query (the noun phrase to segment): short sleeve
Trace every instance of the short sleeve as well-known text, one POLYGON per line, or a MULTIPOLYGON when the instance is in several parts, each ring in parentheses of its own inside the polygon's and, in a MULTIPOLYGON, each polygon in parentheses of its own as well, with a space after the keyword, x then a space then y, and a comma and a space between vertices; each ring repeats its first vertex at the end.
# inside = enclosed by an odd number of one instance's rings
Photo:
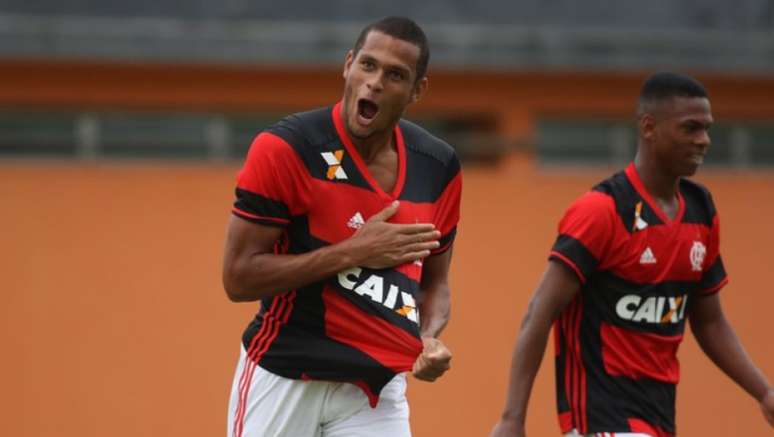
POLYGON ((439 248, 432 251, 432 254, 438 254, 444 252, 452 245, 457 233, 457 227, 460 217, 461 198, 462 186, 462 171, 456 154, 449 166, 447 177, 448 182, 437 202, 437 206, 435 216, 435 223, 436 227, 441 233, 439 248))
POLYGON ((604 262, 612 240, 615 227, 615 207, 613 199, 609 195, 599 192, 592 191, 585 194, 571 204, 560 221, 558 228, 558 236, 549 255, 549 259, 563 263, 576 273, 581 283, 585 283, 592 273, 604 262))
POLYGON ((708 266, 704 271, 700 282, 699 291, 699 295, 710 295, 717 292, 728 283, 728 279, 719 249, 720 243, 720 229, 719 219, 716 212, 713 218, 708 241, 708 245, 704 265, 708 266))
POLYGON ((286 226, 290 221, 292 216, 302 213, 308 198, 304 168, 300 158, 290 145, 282 139, 270 133, 260 133, 253 142, 244 164, 237 177, 236 196, 232 212, 239 217, 256 223, 273 226, 286 226))

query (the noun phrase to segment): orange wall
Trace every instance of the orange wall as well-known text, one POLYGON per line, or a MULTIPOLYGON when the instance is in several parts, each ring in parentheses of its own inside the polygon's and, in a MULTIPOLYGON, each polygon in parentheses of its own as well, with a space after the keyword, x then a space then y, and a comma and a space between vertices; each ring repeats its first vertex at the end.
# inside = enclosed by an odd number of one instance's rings
MULTIPOLYGON (((63 165, 4 162, 0 166, 0 291, 0 342, 3 346, 0 435, 17 437, 60 436, 65 437, 204 436, 223 435, 228 392, 237 357, 241 331, 257 307, 253 304, 232 304, 226 299, 219 281, 220 258, 236 168, 232 166, 139 164, 63 165)), ((433 385, 412 380, 409 387, 415 436, 485 436, 500 412, 512 344, 529 296, 544 266, 546 253, 554 238, 555 224, 567 203, 608 172, 536 168, 529 162, 515 157, 494 168, 466 168, 463 213, 452 273, 454 304, 452 320, 444 336, 455 354, 452 372, 433 385)), ((732 282, 722 293, 726 310, 749 351, 769 377, 774 378, 774 353, 771 349, 771 315, 774 299, 770 278, 771 263, 774 174, 704 172, 698 177, 713 189, 723 224, 723 251, 732 282)), ((755 403, 733 385, 700 354, 692 338, 682 347, 683 381, 679 390, 678 421, 682 436, 771 436, 755 403)), ((546 360, 537 380, 527 425, 531 436, 558 436, 554 409, 551 361, 546 360)))
MULTIPOLYGON (((143 110, 162 109, 189 111, 244 111, 282 113, 331 104, 340 98, 343 87, 340 67, 243 65, 101 63, 97 62, 4 60, 0 64, 0 107, 51 109, 71 108, 93 110, 122 108, 143 110)), ((647 72, 618 72, 544 71, 489 69, 450 70, 431 66, 429 91, 411 111, 417 113, 447 114, 457 117, 473 117, 493 120, 499 134, 512 141, 529 141, 533 138, 536 120, 543 116, 602 117, 629 118, 633 116, 635 100, 647 72)), ((698 74, 711 94, 716 116, 719 120, 738 119, 774 120, 774 78, 762 75, 735 76, 712 74, 698 74)))

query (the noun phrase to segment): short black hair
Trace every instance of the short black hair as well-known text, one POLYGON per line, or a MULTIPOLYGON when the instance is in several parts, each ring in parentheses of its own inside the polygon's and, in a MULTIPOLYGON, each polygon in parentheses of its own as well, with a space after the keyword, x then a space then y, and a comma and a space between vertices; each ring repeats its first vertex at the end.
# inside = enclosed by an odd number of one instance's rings
POLYGON ((660 72, 652 75, 646 79, 642 86, 638 102, 638 116, 651 110, 653 104, 675 97, 689 97, 708 98, 707 92, 704 86, 697 80, 691 77, 685 75, 669 72, 660 72))
POLYGON ((368 35, 372 31, 377 31, 398 39, 408 42, 417 46, 420 50, 420 55, 417 61, 416 70, 418 80, 425 77, 430 56, 427 38, 420 26, 410 19, 405 17, 393 17, 383 18, 366 26, 361 32, 357 40, 353 49, 353 55, 356 57, 359 51, 363 46, 368 35))

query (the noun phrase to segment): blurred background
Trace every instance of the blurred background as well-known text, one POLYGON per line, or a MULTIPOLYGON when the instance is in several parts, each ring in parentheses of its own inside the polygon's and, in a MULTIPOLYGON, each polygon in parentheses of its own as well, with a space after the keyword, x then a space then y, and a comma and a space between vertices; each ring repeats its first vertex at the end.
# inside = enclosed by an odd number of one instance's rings
MULTIPOLYGON (((443 337, 455 354, 452 372, 434 384, 411 381, 412 425, 416 436, 484 436, 497 420, 504 398, 511 348, 530 294, 542 271, 559 219, 569 202, 631 159, 637 144, 633 110, 641 81, 653 71, 668 70, 694 75, 708 87, 716 120, 711 151, 697 179, 712 188, 724 227, 722 248, 732 282, 721 294, 728 315, 757 364, 774 379, 771 311, 774 295, 768 276, 774 231, 774 3, 769 0, 652 0, 647 2, 546 0, 501 1, 444 0, 373 2, 353 0, 267 2, 240 0, 206 1, 0 0, 0 239, 0 340, 4 350, 0 364, 0 436, 208 436, 225 434, 226 408, 242 330, 258 306, 229 303, 220 283, 221 252, 236 173, 254 135, 287 113, 333 104, 342 95, 342 60, 364 25, 385 15, 407 15, 424 27, 431 43, 430 90, 406 115, 455 146, 466 168, 462 218, 452 271, 454 316, 443 337)), ((713 367, 688 335, 682 348, 683 380, 678 391, 679 436, 771 436, 756 403, 713 367)), ((531 436, 557 436, 551 345, 533 391, 527 428, 531 436)))

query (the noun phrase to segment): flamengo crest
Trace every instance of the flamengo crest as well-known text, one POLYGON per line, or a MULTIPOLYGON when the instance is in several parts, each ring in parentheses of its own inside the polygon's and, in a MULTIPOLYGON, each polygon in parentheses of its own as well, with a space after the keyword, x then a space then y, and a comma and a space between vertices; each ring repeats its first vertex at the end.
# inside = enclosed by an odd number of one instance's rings
POLYGON ((692 267, 692 271, 702 271, 702 266, 704 259, 706 255, 706 247, 702 242, 698 241, 694 241, 693 245, 690 252, 690 260, 692 267))

